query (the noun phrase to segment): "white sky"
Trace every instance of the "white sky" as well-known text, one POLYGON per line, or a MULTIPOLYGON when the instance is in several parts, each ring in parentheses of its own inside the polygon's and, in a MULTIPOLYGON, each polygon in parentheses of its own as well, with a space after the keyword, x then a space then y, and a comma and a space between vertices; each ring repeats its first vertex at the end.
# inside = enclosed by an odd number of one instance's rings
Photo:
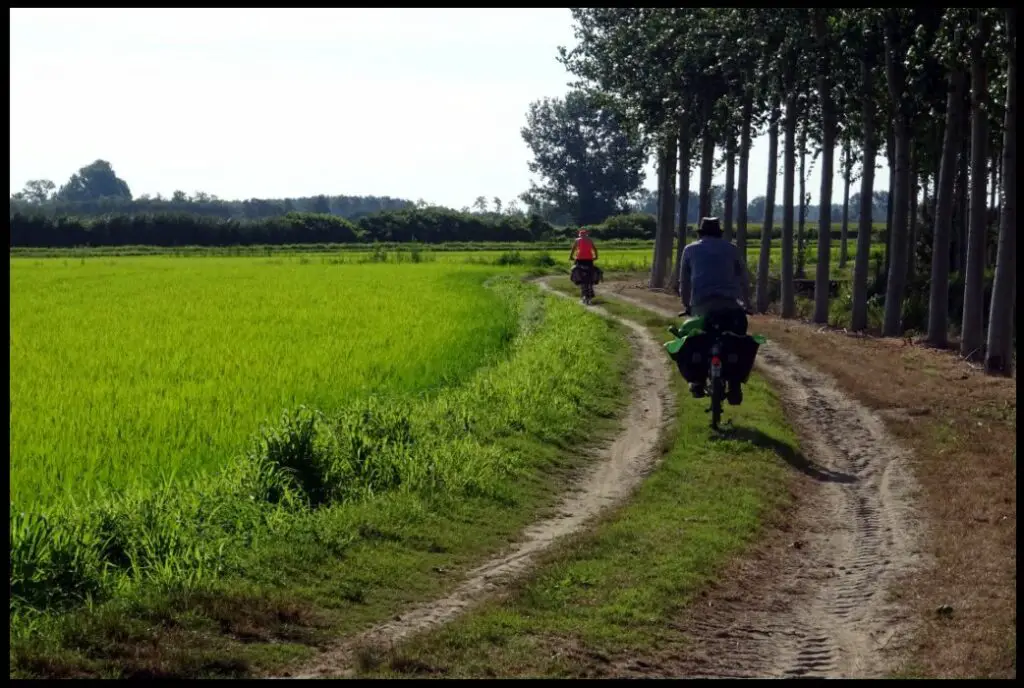
MULTIPOLYGON (((110 162, 136 195, 201 190, 227 199, 300 197, 319 194, 392 196, 458 207, 471 204, 478 194, 510 201, 530 186, 529 151, 519 135, 531 100, 564 95, 571 77, 556 60, 557 46, 574 44, 570 12, 564 9, 11 9, 11 192, 19 191, 28 179, 47 178, 62 185, 74 171, 100 157, 110 162)), ((764 194, 767 166, 767 140, 763 137, 752 146, 749 198, 764 194)), ((807 185, 817 204, 820 172, 815 168, 807 185)), ((876 173, 876 188, 887 188, 888 169, 876 173)), ((841 201, 841 180, 837 175, 833 197, 841 201)), ((656 187, 653 166, 645 186, 656 187)))

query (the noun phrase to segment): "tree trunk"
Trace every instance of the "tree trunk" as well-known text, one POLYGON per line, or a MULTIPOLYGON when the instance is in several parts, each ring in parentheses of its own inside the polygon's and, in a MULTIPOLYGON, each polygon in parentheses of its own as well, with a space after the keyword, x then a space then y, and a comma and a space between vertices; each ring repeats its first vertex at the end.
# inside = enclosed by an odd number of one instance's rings
POLYGON ((710 125, 713 109, 713 102, 705 97, 702 116, 702 151, 699 196, 699 209, 698 224, 702 218, 711 216, 711 186, 713 173, 714 153, 714 141, 710 125))
POLYGON ((744 261, 747 262, 748 219, 748 181, 749 159, 751 144, 751 125, 753 113, 753 98, 748 88, 743 104, 739 158, 739 168, 737 184, 737 226, 736 245, 744 261))
POLYGON ((663 147, 659 146, 656 153, 657 168, 656 166, 657 181, 656 202, 656 227, 650 276, 648 287, 653 288, 658 287, 659 269, 664 241, 663 236, 665 229, 664 221, 666 197, 664 193, 666 176, 665 161, 665 152, 663 147))
MULTIPOLYGON (((851 329, 855 331, 864 331, 867 327, 867 290, 870 250, 873 226, 873 208, 875 159, 877 155, 875 128, 875 108, 870 98, 864 98, 862 108, 863 128, 863 138, 862 149, 863 155, 860 197, 860 212, 853 278, 851 329)), ((861 58, 861 79, 865 93, 873 92, 873 55, 866 51, 861 58)))
MULTIPOLYGON (((969 181, 970 136, 962 136, 962 140, 954 199, 955 206, 954 217, 954 233, 955 245, 951 257, 953 272, 958 273, 962 279, 966 260, 966 252, 968 229, 968 206, 967 202, 969 181)), ((961 132, 966 132, 970 125, 969 108, 965 103, 960 107, 963 112, 961 127, 961 132)))
POLYGON ((805 122, 801 127, 798 141, 799 151, 799 195, 797 241, 797 261, 796 274, 798 279, 805 279, 805 229, 807 204, 806 203, 806 163, 807 141, 807 126, 805 122))
POLYGON ((726 139, 726 174, 724 195, 723 224, 723 235, 726 241, 731 241, 733 234, 733 226, 735 191, 735 169, 736 145, 734 136, 730 133, 726 139))
POLYGON ((1016 203, 1016 171, 1015 166, 1016 128, 1016 8, 1008 8, 1006 12, 1009 43, 1007 74, 1006 104, 1005 108, 1002 153, 998 250, 990 309, 985 366, 986 371, 993 374, 1010 375, 1012 371, 1015 300, 1016 243, 1015 239, 1016 203))
POLYGON ((893 220, 890 241, 890 259, 887 277, 884 318, 882 336, 898 336, 902 330, 902 303, 905 289, 908 241, 908 226, 910 203, 911 163, 911 148, 912 134, 904 94, 907 87, 905 69, 902 62, 904 51, 900 41, 898 19, 894 14, 895 10, 886 10, 891 14, 886 26, 886 68, 890 97, 894 107, 895 169, 895 189, 893 194, 893 220))
POLYGON ((915 250, 917 233, 916 229, 918 221, 918 207, 919 178, 916 170, 917 159, 915 153, 915 147, 912 140, 911 145, 910 211, 909 209, 908 236, 907 267, 907 279, 909 284, 914 281, 916 270, 915 250))
POLYGON ((890 116, 888 126, 886 148, 887 162, 889 169, 889 185, 887 195, 886 218, 886 246, 883 261, 883 273, 888 274, 891 254, 891 239, 893 232, 893 209, 895 181, 895 140, 892 125, 892 121, 890 116))
POLYGON ((678 137, 679 142, 678 155, 678 206, 677 245, 674 266, 670 280, 670 288, 673 293, 679 294, 679 288, 682 253, 686 243, 687 226, 690 189, 691 148, 690 127, 690 114, 684 112, 680 119, 678 137))
POLYGON ((778 143, 779 97, 777 93, 773 97, 769 116, 768 143, 768 166, 764 216, 762 222, 756 293, 757 309, 759 313, 765 313, 769 305, 769 280, 770 256, 775 208, 775 201, 777 181, 778 143))
POLYGON ((849 204, 850 198, 852 157, 850 140, 844 141, 844 155, 843 170, 844 188, 841 233, 841 240, 839 260, 839 268, 841 269, 846 267, 848 260, 848 239, 849 217, 849 204))
POLYGON ((932 191, 932 177, 927 174, 921 174, 921 227, 928 227, 929 214, 932 212, 932 197, 935 195, 932 191))
POLYGON ((990 196, 990 205, 986 217, 987 228, 986 237, 986 270, 995 268, 997 257, 997 251, 999 222, 998 218, 999 198, 999 177, 1001 154, 1000 146, 996 150, 990 151, 992 159, 990 167, 989 182, 991 187, 990 196))
POLYGON ((650 282, 650 288, 663 288, 666 284, 672 253, 674 226, 675 192, 676 139, 674 133, 666 141, 660 151, 658 171, 659 184, 658 203, 659 213, 655 243, 655 251, 650 282))
POLYGON ((927 342, 936 347, 945 347, 947 343, 949 300, 950 240, 955 191, 954 187, 962 134, 960 127, 963 105, 963 93, 966 87, 966 74, 960 69, 949 74, 945 131, 942 150, 939 176, 936 182, 935 191, 936 202, 933 221, 933 245, 930 288, 927 342))
POLYGON ((820 324, 827 324, 829 312, 829 282, 830 272, 832 189, 834 172, 835 137, 835 115, 830 88, 832 76, 829 67, 829 50, 825 9, 812 9, 814 29, 819 55, 817 77, 822 119, 822 160, 819 202, 819 226, 815 280, 813 322, 820 324))
MULTIPOLYGON (((795 88, 791 87, 786 89, 784 132, 783 201, 782 251, 781 262, 781 317, 786 318, 793 318, 796 314, 795 298, 793 276, 794 188, 796 165, 796 123, 797 105, 795 88)), ((792 79, 788 82, 792 86, 792 79)))
MULTIPOLYGON (((999 178, 999 174, 1001 166, 1001 162, 993 168, 990 178, 996 190, 994 201, 996 205, 990 210, 987 216, 988 223, 986 261, 986 272, 989 270, 994 270, 997 260, 998 244, 998 236, 1000 224, 999 219, 999 211, 1000 195, 998 192, 1000 182, 999 178)), ((1002 156, 1001 145, 998 152, 1000 162, 1002 156)))
POLYGON ((977 10, 976 26, 978 34, 971 47, 971 168, 967 257, 965 268, 963 312, 961 326, 961 356, 976 360, 980 358, 984 341, 984 278, 987 220, 986 184, 987 180, 987 110, 986 105, 987 73, 984 55, 987 28, 984 13, 977 10))
POLYGON ((988 198, 987 209, 990 211, 996 207, 996 188, 998 183, 997 176, 997 171, 998 161, 994 151, 987 164, 989 170, 988 179, 988 198))
POLYGON ((896 160, 895 189, 893 195, 893 216, 892 235, 890 239, 890 258, 886 284, 885 311, 882 336, 898 336, 902 331, 902 303, 905 291, 907 258, 910 191, 910 148, 911 136, 909 124, 905 120, 898 124, 895 138, 896 160))

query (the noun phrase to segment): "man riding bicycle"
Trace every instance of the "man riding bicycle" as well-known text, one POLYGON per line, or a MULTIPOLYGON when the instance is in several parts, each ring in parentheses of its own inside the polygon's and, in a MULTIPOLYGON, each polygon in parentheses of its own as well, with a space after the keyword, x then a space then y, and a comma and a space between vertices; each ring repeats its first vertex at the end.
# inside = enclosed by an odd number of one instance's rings
POLYGON ((580 273, 585 273, 585 280, 583 284, 584 292, 583 298, 585 302, 593 297, 593 286, 595 271, 594 263, 598 258, 598 251, 593 241, 589 236, 589 231, 582 227, 578 232, 578 237, 574 242, 569 257, 570 261, 574 261, 580 273))
MULTIPOLYGON (((745 259, 734 244, 724 239, 718 217, 702 218, 698 231, 699 240, 684 247, 680 269, 680 293, 684 309, 680 316, 692 314, 704 318, 704 330, 718 329, 742 336, 747 334, 750 297, 749 278, 745 259)), ((739 383, 729 383, 725 398, 733 406, 742 402, 742 392, 739 383)), ((690 390, 695 399, 705 396, 705 382, 690 382, 690 390)))

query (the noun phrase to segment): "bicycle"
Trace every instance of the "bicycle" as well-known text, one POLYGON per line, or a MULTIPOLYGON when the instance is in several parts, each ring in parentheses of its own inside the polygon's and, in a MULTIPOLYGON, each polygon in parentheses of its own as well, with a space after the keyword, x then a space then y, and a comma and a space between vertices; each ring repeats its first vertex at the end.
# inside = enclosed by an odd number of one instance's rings
MULTIPOLYGON (((739 386, 747 381, 760 343, 756 339, 747 335, 744 328, 742 333, 732 331, 734 323, 729 321, 728 312, 715 312, 704 319, 704 333, 693 335, 686 353, 679 352, 677 363, 684 378, 693 384, 699 379, 701 385, 710 380, 710 406, 704 411, 711 414, 711 427, 718 431, 721 421, 727 384, 739 386)), ((743 403, 740 395, 735 402, 730 401, 731 406, 743 403)), ((746 317, 754 314, 744 307, 743 312, 746 317)), ((685 309, 681 315, 687 316, 691 315, 690 309, 685 309)), ((670 327, 671 332, 678 337, 679 331, 670 327)))
POLYGON ((576 284, 580 287, 581 293, 581 303, 588 306, 592 304, 595 295, 594 290, 594 284, 599 283, 601 279, 601 270, 597 266, 591 265, 577 265, 573 267, 570 278, 576 284))

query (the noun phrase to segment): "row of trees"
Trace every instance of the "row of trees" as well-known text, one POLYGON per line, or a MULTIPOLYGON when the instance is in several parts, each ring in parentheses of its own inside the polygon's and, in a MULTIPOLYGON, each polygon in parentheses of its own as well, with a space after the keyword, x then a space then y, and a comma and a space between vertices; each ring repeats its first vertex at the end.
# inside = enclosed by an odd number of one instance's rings
MULTIPOLYGON (((615 104, 607 98, 574 89, 564 98, 545 98, 530 105, 521 135, 534 155, 528 168, 540 178, 520 198, 528 211, 560 224, 588 225, 627 210, 657 215, 657 193, 643 186, 648 155, 639 129, 615 109, 615 104)), ((820 220, 819 207, 811 204, 806 182, 820 152, 804 143, 799 170, 800 197, 798 234, 802 237, 804 223, 820 220)), ((843 205, 832 204, 832 218, 842 218, 845 224, 859 220, 859 193, 845 193, 843 205)), ((726 186, 720 184, 710 187, 711 214, 724 215, 726 186)), ((761 195, 748 202, 747 217, 762 222, 767 210, 767 198, 761 195)), ((873 192, 874 217, 884 217, 888 200, 888 190, 873 192)), ((698 196, 691 190, 687 221, 692 224, 698 221, 698 196)), ((850 183, 856 179, 852 155, 844 159, 844 175, 850 183)), ((729 217, 738 217, 736 193, 732 195, 729 217)), ((479 212, 486 211, 486 200, 481 196, 473 207, 479 212)), ((500 199, 495 199, 496 210, 501 211, 500 199)), ((715 166, 728 165, 722 157, 715 166)), ((674 221, 680 221, 677 208, 674 221)))
POLYGON ((159 195, 134 197, 127 182, 118 177, 109 161, 97 160, 79 169, 61 188, 46 179, 28 181, 22 190, 10 196, 10 213, 83 216, 87 217, 108 214, 152 214, 157 213, 188 214, 225 219, 256 220, 282 216, 294 212, 338 215, 347 218, 356 218, 373 213, 427 206, 423 201, 414 202, 390 197, 334 196, 321 195, 301 198, 225 200, 201 191, 191 194, 178 190, 167 199, 159 195))
MULTIPOLYGON (((555 226, 537 215, 474 214, 433 207, 376 213, 353 220, 325 214, 295 212, 260 220, 251 220, 168 213, 125 215, 121 214, 90 217, 15 213, 10 216, 10 248, 61 248, 115 246, 199 246, 333 244, 386 242, 390 243, 505 242, 568 241, 575 236, 575 226, 555 226)), ((614 215, 595 225, 589 225, 591 236, 601 240, 654 240, 658 225, 653 215, 642 213, 614 215)), ((774 228, 774 238, 778 238, 779 230, 774 228)), ((752 229, 751 234, 756 235, 760 230, 752 229)))
POLYGON ((444 208, 413 208, 405 210, 380 212, 351 220, 327 214, 293 213, 257 220, 212 217, 193 214, 161 214, 109 215, 93 217, 58 216, 14 213, 10 218, 10 247, 60 248, 84 246, 127 246, 131 245, 176 246, 288 245, 297 244, 389 242, 524 242, 559 237, 559 231, 538 216, 509 215, 491 216, 468 214, 444 208))
MULTIPOLYGON (((860 192, 845 197, 843 204, 833 203, 831 211, 834 224, 838 217, 849 227, 849 223, 858 221, 860 217, 860 192)), ((646 189, 642 189, 630 206, 637 213, 648 213, 656 217, 658 210, 658 196, 656 192, 646 189)), ((766 196, 760 195, 750 200, 747 207, 747 216, 749 221, 761 223, 766 218, 767 204, 766 196)), ((725 214, 725 185, 716 184, 711 187, 710 196, 711 215, 720 217, 725 214)), ((875 191, 872 200, 873 218, 884 218, 888 204, 888 191, 875 191)), ((820 209, 818 205, 810 204, 805 195, 805 204, 796 211, 806 223, 820 220, 820 209)), ((698 220, 699 196, 691 189, 687 206, 688 212, 688 224, 696 224, 698 220)), ((736 194, 734 193, 730 217, 739 217, 736 194)), ((679 204, 677 204, 674 221, 679 222, 679 204)))
MULTIPOLYGON (((421 199, 414 202, 400 198, 371 196, 319 195, 299 198, 226 200, 200 190, 190 194, 180 190, 174 191, 169 197, 144 195, 134 197, 127 182, 118 176, 109 161, 97 160, 79 169, 61 188, 48 179, 28 180, 21 191, 10 195, 10 214, 91 217, 114 214, 164 214, 187 215, 240 220, 259 220, 280 217, 290 213, 310 213, 356 219, 371 214, 405 209, 435 207, 421 199)), ((490 216, 523 216, 535 214, 557 224, 572 224, 578 215, 569 208, 558 204, 535 201, 525 208, 521 203, 524 199, 514 199, 505 204, 499 196, 489 198, 480 194, 471 205, 461 207, 460 213, 490 216)), ((626 209, 623 204, 615 204, 611 212, 600 215, 599 221, 612 214, 626 209)))
MULTIPOLYGON (((561 49, 560 60, 580 81, 576 86, 610 104, 656 153, 658 165, 658 229, 651 280, 652 287, 674 282, 686 228, 674 218, 689 217, 691 169, 697 167, 697 217, 711 214, 711 186, 716 150, 723 155, 726 172, 723 225, 745 251, 748 216, 747 182, 751 139, 767 129, 769 149, 764 225, 774 227, 777 200, 782 204, 781 310, 783 317, 795 317, 794 219, 797 174, 816 149, 821 159, 820 211, 813 321, 828 321, 833 179, 837 158, 845 174, 844 197, 858 169, 860 202, 853 280, 852 329, 867 327, 869 230, 873 220, 889 224, 885 263, 883 336, 902 333, 904 299, 916 283, 929 290, 928 342, 945 347, 949 331, 951 270, 962 273, 964 286, 960 324, 961 353, 984 361, 989 372, 1008 373, 1012 360, 1015 276, 1016 9, 878 8, 874 9, 601 8, 572 10, 578 44, 573 50, 561 49), (891 193, 884 218, 875 218, 874 172, 881 153, 889 159, 891 193), (984 272, 995 270, 986 336, 984 312, 984 272), (776 179, 781 144, 783 181, 781 199, 777 199, 776 179), (992 235, 997 236, 998 251, 985 251, 992 235)), ((768 261, 772 232, 762 232, 757 279, 757 309, 767 309, 768 261)))

